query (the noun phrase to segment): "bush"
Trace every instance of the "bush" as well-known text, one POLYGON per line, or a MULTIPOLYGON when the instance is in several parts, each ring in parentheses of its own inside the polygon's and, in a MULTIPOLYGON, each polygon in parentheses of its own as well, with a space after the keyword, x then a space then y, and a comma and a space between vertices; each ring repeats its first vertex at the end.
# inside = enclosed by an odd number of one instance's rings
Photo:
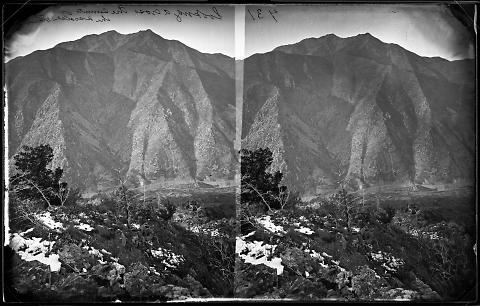
POLYGON ((336 220, 341 220, 347 227, 350 230, 353 224, 355 217, 360 217, 354 215, 357 215, 359 210, 358 199, 353 195, 348 193, 345 189, 341 189, 341 190, 331 196, 329 200, 330 202, 330 207, 336 220))
POLYGON ((166 200, 164 204, 163 203, 164 209, 159 209, 158 213, 161 218, 166 221, 171 220, 173 216, 176 211, 176 207, 170 200, 166 200))
POLYGON ((391 222, 392 221, 394 216, 395 216, 396 211, 394 207, 390 206, 385 206, 387 207, 381 207, 377 209, 376 215, 376 219, 382 223, 386 224, 391 222))
POLYGON ((156 212, 155 213, 156 208, 155 206, 156 204, 152 201, 149 201, 145 202, 139 202, 133 207, 132 208, 132 212, 133 220, 138 223, 142 224, 154 218, 155 218, 156 212))

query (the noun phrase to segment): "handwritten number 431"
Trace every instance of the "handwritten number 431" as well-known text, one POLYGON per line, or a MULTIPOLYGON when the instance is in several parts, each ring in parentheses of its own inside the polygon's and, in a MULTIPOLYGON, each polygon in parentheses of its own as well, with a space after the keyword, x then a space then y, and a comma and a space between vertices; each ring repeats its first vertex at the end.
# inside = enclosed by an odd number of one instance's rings
POLYGON ((269 9, 265 11, 261 9, 257 9, 252 11, 249 7, 247 10, 252 19, 253 20, 262 19, 266 16, 268 16, 267 11, 273 19, 277 22, 279 22, 278 21, 275 16, 278 12, 276 9, 269 9))

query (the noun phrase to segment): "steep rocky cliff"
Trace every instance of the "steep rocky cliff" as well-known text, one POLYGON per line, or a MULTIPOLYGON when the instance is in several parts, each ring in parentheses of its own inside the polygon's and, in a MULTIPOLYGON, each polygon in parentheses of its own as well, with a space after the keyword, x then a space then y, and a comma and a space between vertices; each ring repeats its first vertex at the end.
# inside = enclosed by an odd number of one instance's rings
POLYGON ((162 180, 233 179, 236 160, 233 144, 235 134, 234 59, 220 54, 203 54, 176 41, 165 39, 148 30, 126 35, 112 31, 97 35, 88 35, 77 41, 62 43, 49 50, 35 52, 29 55, 11 60, 5 67, 9 101, 9 154, 13 155, 22 145, 50 144, 55 150, 54 166, 64 167, 66 171, 65 178, 72 183, 86 187, 101 188, 115 180, 119 169, 122 176, 127 175, 135 180, 142 176, 148 180, 162 180))
POLYGON ((244 61, 244 90, 242 144, 246 148, 269 147, 274 153, 273 170, 280 170, 285 173, 285 183, 300 191, 313 191, 322 186, 337 186, 342 182, 351 183, 354 187, 387 183, 446 183, 460 180, 472 182, 474 177, 475 149, 475 60, 448 61, 440 58, 423 58, 394 44, 385 44, 368 33, 349 38, 340 38, 335 35, 306 39, 298 43, 279 47, 269 53, 253 55, 244 61))

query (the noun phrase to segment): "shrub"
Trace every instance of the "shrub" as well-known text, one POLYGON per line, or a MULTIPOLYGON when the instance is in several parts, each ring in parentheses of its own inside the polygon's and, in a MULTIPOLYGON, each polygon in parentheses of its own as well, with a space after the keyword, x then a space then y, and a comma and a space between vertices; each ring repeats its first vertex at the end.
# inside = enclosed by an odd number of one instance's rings
POLYGON ((387 207, 381 207, 377 209, 376 215, 376 219, 382 223, 386 224, 391 222, 392 221, 394 216, 395 216, 396 211, 394 207, 390 206, 385 206, 387 207))
POLYGON ((357 226, 364 227, 366 226, 375 224, 377 220, 377 210, 374 206, 368 205, 364 206, 360 206, 356 207, 353 211, 352 217, 353 223, 357 225, 357 226))
POLYGON ((353 195, 348 193, 345 189, 341 189, 341 190, 331 196, 329 200, 330 200, 331 206, 332 211, 337 218, 335 219, 340 219, 344 221, 349 230, 350 230, 354 220, 355 216, 358 212, 358 199, 353 195))
POLYGON ((155 209, 156 211, 155 205, 156 204, 151 201, 146 201, 148 202, 140 202, 131 208, 132 210, 132 217, 137 223, 142 224, 153 218, 155 218, 155 209))
POLYGON ((166 221, 171 220, 176 210, 176 207, 170 200, 166 200, 163 204, 164 208, 159 210, 158 213, 161 218, 166 221))

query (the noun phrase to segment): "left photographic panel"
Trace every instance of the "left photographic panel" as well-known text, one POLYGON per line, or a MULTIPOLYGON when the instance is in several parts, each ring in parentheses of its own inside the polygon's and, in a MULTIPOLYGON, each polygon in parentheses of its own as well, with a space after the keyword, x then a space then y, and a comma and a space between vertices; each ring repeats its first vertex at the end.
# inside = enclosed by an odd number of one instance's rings
POLYGON ((217 5, 78 5, 45 7, 26 17, 34 5, 27 4, 17 9, 4 8, 4 18, 11 26, 4 29, 4 71, 5 75, 4 136, 6 140, 4 165, 6 185, 4 263, 6 300, 30 302, 116 302, 141 301, 149 302, 186 299, 203 299, 233 296, 235 241, 235 178, 238 167, 238 156, 234 148, 236 125, 234 58, 234 7, 217 5))

